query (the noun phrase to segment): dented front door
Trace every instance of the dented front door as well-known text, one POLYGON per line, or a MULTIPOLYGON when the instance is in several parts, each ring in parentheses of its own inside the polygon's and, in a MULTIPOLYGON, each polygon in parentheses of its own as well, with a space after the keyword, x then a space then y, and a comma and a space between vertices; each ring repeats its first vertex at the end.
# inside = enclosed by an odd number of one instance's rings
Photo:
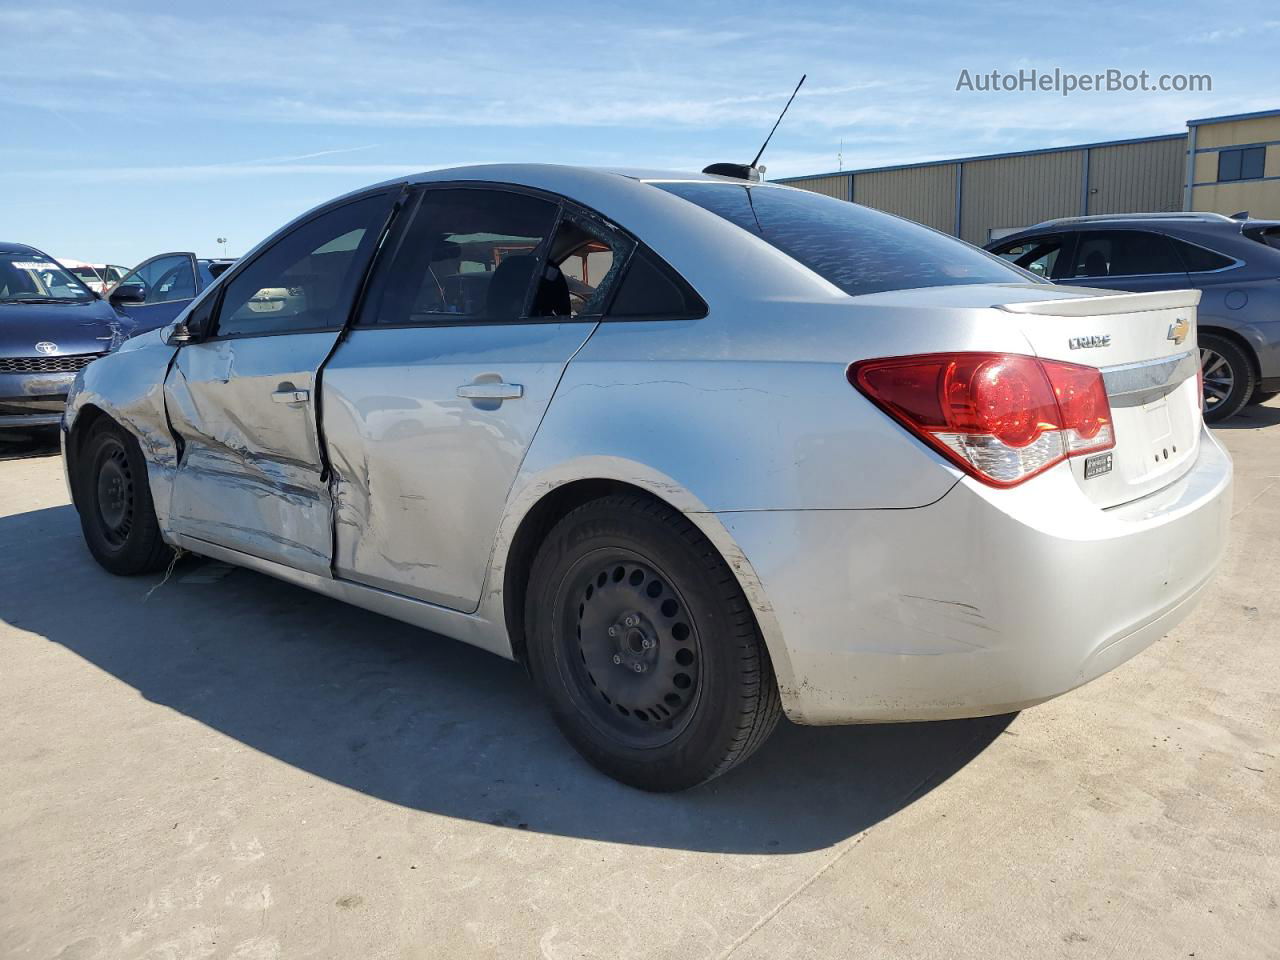
POLYGON ((182 534, 326 576, 330 565, 332 506, 323 471, 314 407, 316 372, 336 341, 336 330, 278 336, 217 340, 183 347, 166 382, 166 398, 170 419, 184 446, 173 494, 172 523, 182 534))
POLYGON ((181 347, 164 385, 168 416, 182 448, 173 488, 171 523, 184 535, 320 575, 330 574, 333 513, 316 410, 319 373, 348 319, 375 247, 386 227, 396 192, 383 189, 357 198, 341 200, 287 230, 223 278, 207 339, 181 347))

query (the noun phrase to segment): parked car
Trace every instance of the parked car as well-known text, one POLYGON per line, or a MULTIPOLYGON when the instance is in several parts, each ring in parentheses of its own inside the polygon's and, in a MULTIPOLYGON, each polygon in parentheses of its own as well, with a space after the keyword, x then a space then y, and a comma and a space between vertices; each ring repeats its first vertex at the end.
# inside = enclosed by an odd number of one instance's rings
POLYGON ((1135 291, 1200 289, 1199 324, 1206 421, 1214 423, 1236 414, 1249 402, 1266 402, 1280 390, 1280 221, 1232 218, 1212 213, 1167 213, 1078 217, 1048 221, 988 245, 987 249, 1037 274, 1061 284, 1135 291))
POLYGON ((77 372, 120 344, 131 330, 111 308, 53 258, 26 244, 0 242, 0 433, 54 426, 60 422, 67 392, 77 372))
POLYGON ((120 280, 127 272, 126 268, 109 264, 93 263, 67 258, 57 258, 60 264, 79 279, 93 292, 100 295, 105 294, 108 288, 120 280))
POLYGON ((715 176, 514 165, 443 170, 350 193, 293 221, 228 270, 168 327, 139 336, 80 374, 62 435, 67 473, 89 551, 110 572, 131 575, 163 568, 175 547, 238 564, 514 658, 526 664, 564 734, 592 764, 646 790, 684 789, 727 771, 762 744, 781 713, 808 724, 930 720, 1006 713, 1043 701, 1099 676, 1155 641, 1186 615, 1221 560, 1230 512, 1232 463, 1201 421, 1193 291, 1122 293, 1056 287, 964 243, 876 210, 781 186, 715 176), (575 298, 563 268, 604 247, 601 270, 579 271, 575 298), (292 307, 262 312, 284 290, 292 307))
POLYGON ((229 259, 203 259, 190 252, 175 252, 154 256, 126 273, 109 291, 108 296, 112 305, 135 324, 135 334, 158 328, 172 321, 191 300, 211 284, 235 260, 229 259))

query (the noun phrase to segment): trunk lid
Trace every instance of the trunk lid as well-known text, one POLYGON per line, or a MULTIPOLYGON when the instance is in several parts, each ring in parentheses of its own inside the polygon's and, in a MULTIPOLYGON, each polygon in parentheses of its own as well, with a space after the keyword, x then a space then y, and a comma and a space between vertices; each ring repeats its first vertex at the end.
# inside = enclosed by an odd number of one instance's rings
POLYGON ((1195 463, 1202 424, 1196 333, 1196 310, 1201 292, 1188 290, 1130 293, 1074 288, 1080 296, 1024 300, 995 305, 1019 319, 1022 331, 1039 357, 1101 368, 1110 402, 1115 434, 1115 448, 1105 453, 1072 458, 1069 463, 1078 483, 1089 498, 1103 508, 1123 504, 1157 491, 1180 478, 1195 463))

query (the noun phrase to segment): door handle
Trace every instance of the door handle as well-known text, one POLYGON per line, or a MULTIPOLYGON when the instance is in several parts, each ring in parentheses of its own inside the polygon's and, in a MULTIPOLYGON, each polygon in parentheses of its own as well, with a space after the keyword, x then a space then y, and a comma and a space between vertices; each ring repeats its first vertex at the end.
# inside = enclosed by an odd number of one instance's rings
POLYGON ((464 399, 477 400, 499 400, 516 399, 523 396, 523 386, 519 384, 511 384, 499 381, 474 383, 457 387, 457 396, 464 399))
POLYGON ((274 402, 287 404, 307 402, 309 398, 309 391, 298 389, 281 389, 271 393, 271 398, 274 402))

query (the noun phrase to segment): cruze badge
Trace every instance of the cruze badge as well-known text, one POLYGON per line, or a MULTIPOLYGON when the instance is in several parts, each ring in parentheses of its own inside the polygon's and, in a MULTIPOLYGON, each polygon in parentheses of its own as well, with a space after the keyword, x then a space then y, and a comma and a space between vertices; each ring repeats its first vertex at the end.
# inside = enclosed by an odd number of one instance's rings
POLYGON ((56 353, 58 349, 57 344, 47 341, 43 341, 35 344, 35 349, 40 353, 46 355, 51 355, 56 353))
POLYGON ((1180 318, 1175 323, 1171 324, 1167 335, 1167 339, 1172 340, 1175 345, 1180 345, 1187 337, 1191 329, 1188 321, 1184 318, 1180 318))
POLYGON ((1089 335, 1091 336, 1074 337, 1069 340, 1069 348, 1073 350, 1078 349, 1106 347, 1111 345, 1111 335, 1089 335))

